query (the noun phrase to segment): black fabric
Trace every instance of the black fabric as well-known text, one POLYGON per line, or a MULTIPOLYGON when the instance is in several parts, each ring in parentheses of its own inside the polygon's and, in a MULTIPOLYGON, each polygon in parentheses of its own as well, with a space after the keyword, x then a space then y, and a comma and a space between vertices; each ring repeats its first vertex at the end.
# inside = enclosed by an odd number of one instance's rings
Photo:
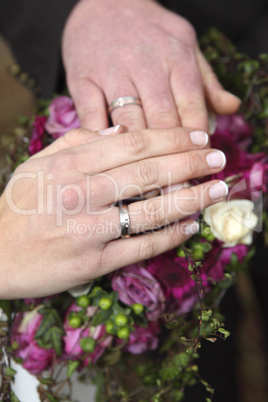
POLYGON ((61 35, 66 20, 70 12, 77 0, 0 0, 0 31, 9 43, 16 58, 16 59, 23 70, 30 74, 41 87, 42 91, 41 96, 45 98, 51 97, 54 92, 61 89, 62 76, 63 72, 60 55, 61 35))
POLYGON ((173 11, 187 18, 194 26, 197 32, 198 36, 202 35, 208 28, 212 26, 216 27, 229 37, 238 47, 242 51, 246 52, 252 56, 256 56, 260 53, 264 52, 268 52, 268 4, 267 0, 201 0, 160 0, 159 3, 173 11))

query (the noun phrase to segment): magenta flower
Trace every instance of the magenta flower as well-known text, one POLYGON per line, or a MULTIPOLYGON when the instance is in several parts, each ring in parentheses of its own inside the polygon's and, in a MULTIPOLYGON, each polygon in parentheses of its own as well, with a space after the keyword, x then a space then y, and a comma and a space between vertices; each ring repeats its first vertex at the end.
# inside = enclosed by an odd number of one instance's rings
POLYGON ((17 314, 12 331, 12 342, 16 342, 19 346, 19 347, 14 354, 16 358, 23 358, 23 367, 33 374, 37 374, 50 367, 52 361, 56 354, 55 349, 47 349, 39 347, 37 343, 34 339, 35 334, 38 329, 42 319, 42 315, 38 314, 38 307, 32 311, 23 313, 17 314))
POLYGON ((112 286, 113 290, 118 291, 119 300, 126 304, 131 305, 137 302, 147 308, 147 317, 149 321, 154 321, 163 313, 164 309, 165 296, 158 281, 151 275, 147 269, 137 264, 134 264, 116 271, 112 278, 112 286))
POLYGON ((43 139, 45 132, 45 123, 47 118, 44 116, 39 116, 37 115, 35 120, 33 123, 33 128, 29 146, 28 150, 30 155, 32 155, 40 151, 43 147, 43 139))
POLYGON ((241 263, 247 254, 248 250, 248 246, 240 244, 233 247, 227 248, 222 248, 222 243, 217 241, 213 242, 213 248, 210 252, 206 254, 206 258, 203 263, 203 266, 207 273, 208 277, 217 282, 223 279, 225 270, 227 266, 231 263, 231 258, 233 253, 235 254, 239 262, 241 263))
MULTIPOLYGON (((71 311, 78 311, 82 309, 73 303, 68 311, 66 315, 66 320, 64 326, 65 331, 64 342, 64 350, 67 355, 68 353, 68 359, 74 358, 83 362, 83 366, 87 366, 90 361, 95 364, 102 355, 107 347, 111 344, 112 340, 112 336, 107 336, 106 331, 104 325, 99 325, 95 327, 87 327, 86 329, 78 328, 72 328, 69 324, 67 318, 71 311), (80 345, 80 340, 85 337, 89 337, 93 338, 96 342, 96 346, 94 352, 89 354, 83 351, 80 345)), ((94 315, 97 308, 95 307, 87 307, 87 315, 90 317, 94 315)))
POLYGON ((243 149, 248 147, 251 142, 252 129, 249 125, 244 119, 242 115, 234 114, 230 115, 217 116, 217 124, 215 134, 226 135, 231 135, 235 142, 239 142, 240 145, 243 149))
POLYGON ((149 351, 155 350, 158 346, 159 340, 156 334, 160 333, 160 327, 158 322, 150 322, 148 328, 136 326, 135 331, 130 333, 129 340, 125 348, 129 352, 132 354, 140 354, 149 351))
POLYGON ((49 116, 47 121, 45 125, 46 131, 55 139, 56 139, 62 136, 68 131, 72 129, 80 127, 80 122, 72 100, 69 96, 59 96, 52 101, 49 107, 49 116))

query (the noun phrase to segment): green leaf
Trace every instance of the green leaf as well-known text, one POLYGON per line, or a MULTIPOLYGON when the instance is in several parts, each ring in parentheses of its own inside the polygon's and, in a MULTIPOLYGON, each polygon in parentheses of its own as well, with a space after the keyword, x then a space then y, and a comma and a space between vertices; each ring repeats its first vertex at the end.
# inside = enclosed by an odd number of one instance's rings
POLYGON ((17 372, 17 371, 13 369, 9 366, 8 366, 4 368, 4 375, 7 376, 13 377, 17 372))
POLYGON ((111 311, 107 310, 101 310, 100 312, 93 316, 92 322, 92 326, 94 327, 101 324, 105 324, 106 320, 110 317, 111 313, 111 311))
POLYGON ((56 381, 51 377, 41 377, 39 380, 40 383, 43 384, 52 384, 56 381))
POLYGON ((78 367, 79 367, 80 363, 79 361, 68 361, 67 370, 67 378, 70 378, 74 372, 75 372, 78 367))
POLYGON ((178 368, 174 367, 164 367, 160 372, 161 377, 163 381, 169 381, 174 379, 179 375, 179 371, 178 368))
POLYGON ((62 322, 59 316, 59 315, 55 309, 45 307, 38 310, 38 313, 43 315, 43 318, 39 327, 35 335, 35 339, 41 338, 42 336, 46 334, 46 333, 52 326, 56 324, 62 326, 62 322))
POLYGON ((179 354, 174 356, 174 362, 176 366, 181 367, 185 367, 187 366, 189 362, 191 357, 192 356, 185 352, 183 352, 179 354))
POLYGON ((59 357, 61 355, 62 337, 65 334, 62 328, 54 326, 51 328, 50 328, 43 339, 46 337, 47 342, 50 343, 55 350, 59 357))
POLYGON ((13 391, 12 389, 10 392, 10 401, 13 402, 20 402, 20 401, 17 397, 13 391))
POLYGON ((11 301, 9 300, 0 300, 0 310, 1 308, 6 316, 7 316, 9 322, 10 321, 11 321, 12 308, 11 301))
POLYGON ((223 328, 218 328, 218 330, 217 331, 223 334, 225 337, 226 339, 229 335, 230 337, 230 332, 227 330, 223 328))

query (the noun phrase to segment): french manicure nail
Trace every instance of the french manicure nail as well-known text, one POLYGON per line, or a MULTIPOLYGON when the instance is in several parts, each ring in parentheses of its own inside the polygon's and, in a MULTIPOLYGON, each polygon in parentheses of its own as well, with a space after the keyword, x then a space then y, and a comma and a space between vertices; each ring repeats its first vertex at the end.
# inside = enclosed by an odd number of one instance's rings
POLYGON ((193 144, 199 146, 205 146, 208 142, 208 138, 209 138, 206 132, 202 131, 192 131, 194 132, 190 132, 190 137, 193 144))
POLYGON ((209 166, 209 167, 214 168, 222 168, 224 167, 226 163, 226 159, 225 154, 221 151, 217 150, 209 153, 206 155, 206 159, 209 166))
POLYGON ((211 199, 214 200, 222 198, 227 196, 228 192, 228 188, 227 184, 223 181, 219 181, 219 182, 213 185, 209 188, 209 194, 211 199))
POLYGON ((117 126, 110 127, 105 129, 98 132, 98 134, 103 135, 109 135, 113 134, 117 132, 121 126, 119 125, 115 125, 117 126))
POLYGON ((195 221, 190 224, 185 225, 183 229, 184 233, 188 236, 188 235, 192 235, 198 232, 199 230, 199 223, 195 221))

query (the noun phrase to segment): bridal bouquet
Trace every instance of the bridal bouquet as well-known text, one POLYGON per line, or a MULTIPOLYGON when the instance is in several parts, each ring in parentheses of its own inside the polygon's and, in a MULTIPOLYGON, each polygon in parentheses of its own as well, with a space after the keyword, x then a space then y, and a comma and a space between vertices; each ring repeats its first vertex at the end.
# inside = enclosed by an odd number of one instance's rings
MULTIPOLYGON (((41 401, 71 400, 67 385, 71 386, 72 374, 77 371, 97 386, 96 401, 183 401, 185 388, 201 381, 207 391, 207 402, 213 399, 213 387, 198 374, 198 353, 202 338, 214 343, 218 338, 225 339, 230 335, 220 311, 219 303, 226 289, 234 283, 237 273, 247 268, 254 251, 253 240, 256 232, 266 231, 262 226, 268 219, 263 210, 268 180, 267 138, 268 126, 268 55, 261 55, 259 60, 252 60, 239 52, 224 38, 214 30, 203 38, 204 51, 224 85, 244 100, 239 114, 228 116, 218 116, 215 120, 215 131, 211 138, 211 147, 223 150, 227 158, 226 168, 211 178, 224 180, 229 187, 229 195, 226 200, 207 208, 199 214, 200 231, 180 247, 152 259, 125 267, 84 286, 51 297, 0 302, 0 306, 8 319, 0 324, 0 338, 3 362, 7 354, 40 380, 38 390, 41 401), (64 367, 66 375, 62 381, 57 378, 64 367), (5 327, 9 325, 10 337, 5 337, 5 327)), ((36 153, 71 129, 79 127, 79 120, 71 98, 66 95, 59 95, 49 102, 40 102, 36 115, 27 124, 29 134, 10 156, 10 164, 13 169, 26 158, 36 153)), ((6 362, 0 383, 0 400, 10 392, 8 385, 16 373, 6 362)))

